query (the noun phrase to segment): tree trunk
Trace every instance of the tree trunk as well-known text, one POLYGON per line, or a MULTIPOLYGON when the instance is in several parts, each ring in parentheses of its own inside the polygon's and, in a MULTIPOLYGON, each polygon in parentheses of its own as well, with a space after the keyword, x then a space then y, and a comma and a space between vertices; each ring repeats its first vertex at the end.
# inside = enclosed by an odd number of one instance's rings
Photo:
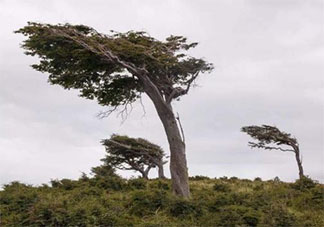
POLYGON ((179 128, 170 103, 167 103, 163 98, 160 92, 148 77, 140 77, 145 87, 145 93, 149 96, 153 103, 160 119, 164 127, 167 137, 170 149, 170 167, 172 186, 173 193, 178 196, 186 198, 190 197, 188 174, 187 164, 185 150, 185 145, 182 139, 179 128))
POLYGON ((175 117, 172 110, 171 106, 167 109, 160 106, 155 105, 159 116, 161 120, 165 130, 169 144, 170 150, 170 168, 172 184, 172 189, 174 194, 185 198, 189 198, 190 196, 188 177, 188 173, 186 157, 185 150, 185 145, 182 139, 178 125, 175 117))
POLYGON ((304 176, 304 173, 302 165, 302 161, 301 161, 299 148, 297 145, 295 148, 294 146, 295 154, 295 155, 299 171, 299 177, 301 180, 304 176))
POLYGON ((158 169, 158 178, 163 179, 165 178, 163 166, 163 162, 161 162, 157 165, 158 169))
POLYGON ((148 172, 146 171, 141 171, 142 176, 144 179, 148 179, 148 172))

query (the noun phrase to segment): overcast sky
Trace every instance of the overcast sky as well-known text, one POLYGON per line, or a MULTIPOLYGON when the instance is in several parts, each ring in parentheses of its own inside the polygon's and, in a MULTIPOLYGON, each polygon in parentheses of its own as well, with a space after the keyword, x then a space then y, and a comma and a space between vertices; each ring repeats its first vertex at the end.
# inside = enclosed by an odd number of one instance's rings
MULTIPOLYGON (((89 173, 91 167, 98 166, 105 153, 99 141, 115 133, 145 138, 160 145, 168 152, 168 144, 161 124, 150 100, 144 99, 146 113, 144 117, 141 105, 137 103, 132 113, 124 123, 114 115, 102 120, 96 118, 96 114, 104 109, 95 102, 78 97, 78 93, 47 84, 47 75, 33 70, 30 65, 37 62, 37 58, 24 55, 19 45, 25 37, 12 32, 26 25, 27 21, 50 23, 68 23, 89 25, 102 32, 113 30, 124 32, 130 30, 143 30, 160 40, 172 34, 187 36, 190 41, 198 41, 199 45, 190 54, 194 56, 202 57, 216 66, 211 74, 201 75, 196 88, 179 102, 174 104, 181 117, 186 136, 188 165, 190 175, 206 175, 211 177, 232 176, 252 179, 256 177, 270 179, 276 176, 285 181, 293 181, 299 176, 294 154, 275 151, 252 150, 246 145, 250 138, 240 131, 240 127, 248 125, 270 124, 294 135, 300 143, 305 174, 324 182, 324 82, 323 78, 324 72, 324 5, 322 0, 208 0, 171 0, 167 1, 147 0, 108 1, 104 0, 0 0, 0 185, 16 180, 33 184, 49 183, 50 179, 78 178, 82 172, 89 173)), ((132 172, 120 172, 124 176, 129 177, 136 174, 132 172)), ((168 164, 165 170, 169 176, 168 164)), ((153 169, 151 177, 156 175, 153 169)))

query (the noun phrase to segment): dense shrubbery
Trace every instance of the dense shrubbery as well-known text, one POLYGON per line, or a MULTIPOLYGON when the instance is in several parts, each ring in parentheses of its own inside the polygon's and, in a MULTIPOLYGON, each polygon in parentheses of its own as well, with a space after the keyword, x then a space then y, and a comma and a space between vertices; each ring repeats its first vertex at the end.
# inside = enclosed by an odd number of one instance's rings
POLYGON ((97 173, 92 179, 84 175, 78 180, 51 180, 51 186, 45 185, 38 187, 34 187, 16 182, 4 186, 4 190, 0 192, 1 226, 324 226, 324 209, 323 204, 324 186, 315 182, 308 178, 298 180, 294 183, 284 183, 279 180, 263 181, 259 178, 254 181, 223 177, 219 179, 211 179, 201 176, 191 178, 192 199, 188 200, 178 199, 171 194, 170 180, 153 180, 135 179, 125 180, 113 174, 103 174, 104 172, 98 169, 97 173))

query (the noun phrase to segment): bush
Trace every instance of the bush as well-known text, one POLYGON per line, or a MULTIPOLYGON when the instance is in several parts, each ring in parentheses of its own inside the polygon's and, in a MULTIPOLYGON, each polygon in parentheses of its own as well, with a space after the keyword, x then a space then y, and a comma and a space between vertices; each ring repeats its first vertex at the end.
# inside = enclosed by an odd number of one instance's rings
POLYGON ((130 179, 128 182, 128 186, 132 189, 146 189, 147 184, 147 180, 143 178, 137 178, 135 179, 130 179))
POLYGON ((166 179, 156 179, 158 180, 150 181, 149 184, 149 188, 153 188, 163 190, 170 190, 170 185, 169 187, 170 181, 166 179))
POLYGON ((212 200, 209 204, 208 206, 208 210, 211 212, 216 212, 220 211, 220 209, 224 206, 233 204, 234 202, 231 197, 227 194, 220 194, 213 198, 212 200))
POLYGON ((307 177, 302 177, 301 179, 295 180, 297 181, 293 184, 292 185, 293 188, 297 190, 303 191, 308 190, 315 187, 316 186, 316 182, 314 182, 311 178, 307 177))
POLYGON ((188 216, 197 217, 202 215, 203 211, 201 206, 196 204, 192 201, 182 199, 174 198, 170 206, 169 213, 174 217, 184 218, 188 216))
POLYGON ((219 226, 257 226, 260 220, 260 214, 257 212, 249 208, 241 206, 231 205, 221 209, 221 213, 219 226))
POLYGON ((316 208, 324 210, 324 187, 319 185, 318 186, 313 188, 310 190, 311 194, 311 203, 314 209, 315 208, 316 208))
POLYGON ((210 178, 206 176, 199 175, 195 175, 197 176, 189 177, 189 180, 197 181, 204 180, 209 180, 210 178))
POLYGON ((231 191, 230 186, 224 183, 222 183, 216 182, 213 186, 213 190, 220 192, 229 192, 231 191))
POLYGON ((253 180, 255 181, 259 181, 259 182, 263 180, 259 177, 257 177, 253 180))
POLYGON ((231 177, 229 180, 232 182, 234 182, 238 180, 240 180, 236 177, 231 177))
POLYGON ((124 180, 119 177, 98 177, 96 178, 90 180, 92 180, 91 184, 99 188, 109 190, 120 191, 127 188, 125 187, 127 186, 125 180, 124 180))
POLYGON ((286 207, 282 204, 278 203, 276 204, 272 204, 266 211, 265 219, 263 224, 271 226, 284 227, 292 227, 296 226, 296 219, 295 215, 294 215, 288 211, 287 207, 286 207))
POLYGON ((138 216, 142 216, 155 214, 157 211, 166 207, 168 206, 169 200, 165 191, 137 191, 132 194, 130 201, 127 206, 129 207, 130 211, 130 213, 135 215, 138 216))

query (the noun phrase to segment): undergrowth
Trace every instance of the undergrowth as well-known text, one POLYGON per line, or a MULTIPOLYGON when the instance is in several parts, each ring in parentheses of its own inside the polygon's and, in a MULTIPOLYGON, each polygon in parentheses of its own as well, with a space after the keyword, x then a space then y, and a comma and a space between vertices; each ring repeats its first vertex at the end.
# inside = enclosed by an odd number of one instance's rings
POLYGON ((192 194, 190 200, 179 199, 172 195, 171 190, 170 180, 152 180, 136 179, 126 180, 116 176, 99 176, 92 178, 83 176, 78 180, 70 180, 66 179, 51 181, 51 185, 44 185, 37 187, 16 182, 5 185, 3 191, 0 191, 0 206, 1 218, 0 226, 150 226, 274 226, 324 226, 324 186, 315 182, 308 178, 298 180, 294 183, 285 183, 277 179, 269 181, 262 181, 259 177, 253 181, 234 177, 230 178, 211 179, 207 177, 199 176, 190 178, 190 185, 192 194))

